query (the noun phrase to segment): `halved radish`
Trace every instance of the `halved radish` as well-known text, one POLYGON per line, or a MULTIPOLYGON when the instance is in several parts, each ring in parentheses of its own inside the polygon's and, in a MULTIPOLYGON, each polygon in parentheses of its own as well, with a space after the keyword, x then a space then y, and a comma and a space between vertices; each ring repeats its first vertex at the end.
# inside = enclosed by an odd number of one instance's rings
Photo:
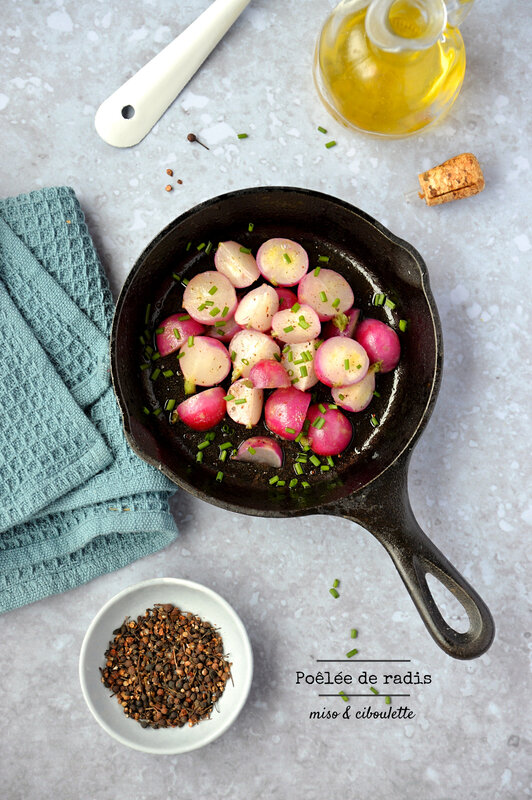
POLYGON ((336 336, 340 336, 353 338, 360 314, 360 309, 351 309, 336 315, 323 326, 322 333, 323 338, 326 339, 336 336))
POLYGON ((225 346, 220 342, 209 337, 201 336, 191 338, 181 349, 180 365, 185 379, 185 392, 189 394, 194 393, 196 385, 205 386, 214 386, 224 380, 231 368, 231 362, 229 354, 225 346))
POLYGON ((257 253, 257 265, 262 275, 275 286, 292 286, 297 284, 308 271, 308 255, 302 246, 292 240, 283 238, 272 238, 263 243, 257 253))
POLYGON ((283 453, 281 447, 273 438, 267 437, 250 437, 239 446, 236 454, 232 457, 234 460, 265 464, 278 469, 282 467, 283 459, 283 453))
POLYGON ((300 303, 310 305, 317 313, 321 321, 329 320, 337 314, 347 311, 353 305, 354 299, 353 291, 347 281, 337 272, 327 269, 316 269, 305 276, 301 281, 298 288, 298 299, 300 303))
POLYGON ((307 436, 311 448, 317 455, 332 456, 340 454, 350 443, 352 436, 352 427, 350 422, 343 413, 335 409, 326 408, 322 411, 317 403, 308 409, 307 418, 310 424, 307 436))
POLYGON ((363 379, 357 383, 347 386, 334 387, 331 391, 332 397, 335 403, 344 409, 353 412, 359 412, 365 409, 371 403, 375 389, 375 372, 374 365, 372 365, 363 379))
POLYGON ((355 333, 355 338, 365 349, 372 363, 379 363, 381 372, 385 373, 394 369, 398 364, 400 357, 400 343, 399 338, 395 331, 389 326, 377 319, 367 318, 360 323, 355 333))
POLYGON ((201 335, 205 330, 204 325, 190 318, 184 310, 183 312, 171 315, 160 323, 158 327, 164 330, 160 333, 156 334, 156 346, 162 357, 175 351, 188 341, 189 336, 201 335))
POLYGON ((231 398, 226 401, 227 412, 231 419, 237 423, 250 428, 257 424, 261 416, 263 404, 263 393, 262 389, 255 388, 249 379, 240 379, 231 384, 227 397, 231 398))
POLYGON ((278 312, 279 299, 274 288, 266 284, 263 284, 245 295, 239 303, 234 316, 235 322, 243 328, 248 327, 263 332, 271 329, 271 324, 274 314, 278 312))
POLYGON ((220 242, 216 251, 214 259, 216 270, 228 278, 234 287, 239 288, 244 288, 249 286, 257 280, 259 276, 259 271, 254 256, 239 244, 233 241, 220 242))
POLYGON ((295 388, 301 391, 305 391, 313 386, 318 382, 318 378, 315 373, 314 364, 314 358, 317 347, 316 339, 307 342, 288 344, 282 350, 281 362, 288 374, 290 381, 295 388))
POLYGON ((271 394, 265 403, 265 419, 267 427, 282 438, 289 440, 294 440, 302 430, 308 408, 311 401, 311 395, 293 388, 293 387, 278 389, 271 394))
POLYGON ((241 326, 236 323, 233 316, 232 318, 226 320, 218 323, 206 329, 205 335, 223 342, 229 342, 236 333, 241 330, 241 326))
POLYGON ((279 310, 285 310, 292 307, 297 301, 297 296, 290 290, 286 288, 282 287, 277 287, 275 290, 279 298, 279 310))
POLYGON ((225 276, 216 271, 206 271, 193 277, 186 286, 183 297, 183 306, 194 320, 209 325, 232 317, 236 308, 237 300, 234 287, 225 276))
POLYGON ((219 423, 225 415, 226 411, 225 392, 223 388, 218 386, 200 392, 185 400, 176 407, 176 416, 189 427, 195 430, 201 431, 210 429, 219 423))
POLYGON ((269 336, 263 333, 250 329, 239 331, 232 339, 229 345, 229 350, 233 364, 233 370, 232 379, 235 380, 239 377, 248 377, 250 373, 251 368, 261 360, 272 359, 280 355, 280 349, 278 344, 269 336))
POLYGON ((310 306, 296 304, 297 310, 288 309, 283 311, 279 311, 273 316, 271 334, 282 341, 290 344, 304 342, 318 337, 321 329, 321 325, 317 314, 310 306))
POLYGON ((290 379, 284 366, 276 360, 272 359, 267 359, 256 363, 250 370, 249 377, 255 387, 264 389, 281 388, 290 386, 290 379))
POLYGON ((324 341, 316 351, 315 362, 315 371, 318 379, 330 387, 352 385, 362 380, 368 371, 369 359, 363 347, 355 340, 337 336, 324 341))

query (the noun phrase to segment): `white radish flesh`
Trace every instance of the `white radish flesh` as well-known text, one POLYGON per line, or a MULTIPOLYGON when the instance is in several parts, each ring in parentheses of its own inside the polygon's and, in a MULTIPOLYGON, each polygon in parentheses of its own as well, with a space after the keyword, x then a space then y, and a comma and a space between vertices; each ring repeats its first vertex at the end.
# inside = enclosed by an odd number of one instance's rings
POLYGON ((282 350, 281 363, 286 370, 293 387, 303 392, 311 388, 318 382, 318 378, 315 373, 314 364, 314 357, 317 349, 315 340, 287 345, 282 350))
POLYGON ((237 303, 235 288, 225 276, 216 271, 205 271, 192 278, 186 286, 183 297, 183 306, 194 320, 207 325, 212 325, 219 321, 230 319, 234 314, 237 303))
POLYGON ((294 440, 302 430, 308 408, 311 401, 311 395, 289 387, 274 391, 268 398, 265 405, 265 421, 268 428, 274 433, 287 440, 294 440))
POLYGON ((232 457, 234 460, 265 464, 278 469, 282 467, 283 459, 283 453, 279 444, 273 439, 269 437, 250 437, 241 444, 238 449, 236 454, 232 457))
POLYGON ((331 391, 332 397, 335 403, 345 410, 353 412, 359 412, 365 409, 370 403, 373 397, 375 389, 375 370, 370 366, 366 375, 362 380, 355 384, 347 386, 334 387, 331 391))
POLYGON ((327 269, 320 269, 316 276, 316 270, 311 272, 302 279, 298 288, 298 299, 300 303, 310 305, 317 313, 321 321, 329 320, 337 314, 347 311, 353 305, 354 299, 353 291, 346 280, 337 272, 327 269))
POLYGON ((195 385, 206 386, 214 386, 223 381, 230 371, 231 363, 229 354, 225 346, 217 340, 204 336, 194 337, 181 348, 180 366, 185 380, 185 390, 187 394, 193 393, 195 385))
POLYGON ((273 287, 263 284, 245 295, 240 302, 237 308, 234 316, 235 322, 243 328, 248 327, 263 332, 267 331, 271 328, 271 324, 274 314, 278 312, 279 302, 278 295, 273 287))
POLYGON ((302 246, 290 239, 278 238, 273 238, 263 243, 257 253, 257 265, 262 275, 275 286, 295 286, 308 271, 308 255, 302 246))
POLYGON ((362 380, 368 371, 369 365, 369 359, 363 347, 355 340, 342 337, 332 337, 322 343, 316 352, 315 361, 315 371, 320 381, 330 387, 352 385, 362 380))
POLYGON ((265 389, 281 388, 290 386, 290 379, 286 369, 276 360, 269 360, 263 360, 254 365, 250 370, 249 377, 255 387, 265 389))
POLYGON ((321 325, 317 314, 309 305, 299 305, 298 309, 294 311, 290 309, 279 311, 273 316, 271 334, 285 343, 298 343, 308 341, 316 338, 320 335, 321 325))
POLYGON ((207 430, 217 425, 224 418, 226 411, 226 403, 224 399, 225 393, 223 387, 214 387, 198 393, 180 403, 176 409, 178 418, 186 425, 195 430, 202 431, 207 430))
POLYGON ((234 287, 239 288, 244 288, 249 286, 259 278, 259 271, 254 256, 250 253, 245 252, 246 249, 236 242, 232 241, 220 242, 216 251, 214 259, 216 270, 228 278, 234 287))
POLYGON ((229 350, 233 364, 233 380, 239 377, 248 377, 253 366, 262 360, 275 359, 276 356, 280 356, 280 349, 278 344, 269 336, 263 333, 250 329, 240 331, 234 336, 229 344, 229 350))
POLYGON ((259 422, 261 416, 263 405, 263 393, 262 389, 255 388, 249 379, 239 379, 231 385, 227 396, 232 398, 226 401, 227 405, 227 412, 231 419, 238 424, 251 428, 259 422))
POLYGON ((172 315, 161 322, 158 327, 164 330, 156 335, 156 343, 157 349, 163 357, 175 351, 188 341, 189 336, 201 335, 205 331, 205 327, 200 323, 192 319, 191 320, 185 311, 172 315))

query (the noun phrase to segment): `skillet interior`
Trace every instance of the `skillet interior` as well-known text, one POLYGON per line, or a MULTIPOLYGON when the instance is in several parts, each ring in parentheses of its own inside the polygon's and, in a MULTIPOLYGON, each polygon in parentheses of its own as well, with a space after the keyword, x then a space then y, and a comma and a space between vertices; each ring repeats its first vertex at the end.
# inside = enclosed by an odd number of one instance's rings
MULTIPOLYGON (((170 479, 193 494, 222 507, 255 515, 284 516, 309 513, 326 503, 334 503, 354 493, 386 470, 413 442, 428 418, 439 385, 440 328, 424 264, 415 250, 358 209, 321 193, 286 187, 266 187, 227 194, 204 203, 173 221, 143 252, 126 281, 117 305, 111 341, 112 375, 123 416, 126 435, 132 447, 141 457, 160 468, 170 479), (233 239, 255 251, 264 240, 278 235, 300 241, 309 254, 311 269, 318 265, 318 255, 329 255, 328 267, 342 273, 355 291, 355 303, 365 315, 377 317, 396 327, 400 317, 408 320, 408 331, 401 335, 402 355, 399 367, 391 374, 378 376, 379 398, 375 398, 367 411, 352 415, 354 434, 352 443, 330 472, 307 476, 312 489, 280 490, 268 486, 272 470, 235 462, 223 464, 224 480, 219 484, 214 478, 222 466, 217 459, 218 447, 212 447, 203 464, 196 464, 196 447, 205 435, 187 431, 182 424, 170 425, 167 413, 146 416, 141 409, 163 404, 166 397, 179 397, 181 380, 150 382, 150 370, 140 371, 142 347, 138 339, 145 329, 146 303, 151 303, 150 323, 153 330, 164 317, 179 310, 183 288, 171 275, 189 278, 201 271, 213 268, 213 255, 197 250, 197 243, 233 239), (370 305, 374 292, 382 292, 398 304, 395 310, 370 305), (369 421, 374 412, 381 424, 374 429, 369 421), (254 222, 253 233, 248 231, 248 222, 254 222)), ((265 433, 262 421, 256 430, 244 433, 239 425, 229 438, 236 445, 249 435, 265 433)), ((168 356, 172 368, 176 368, 175 356, 168 356)), ((325 389, 322 399, 331 402, 325 389)))

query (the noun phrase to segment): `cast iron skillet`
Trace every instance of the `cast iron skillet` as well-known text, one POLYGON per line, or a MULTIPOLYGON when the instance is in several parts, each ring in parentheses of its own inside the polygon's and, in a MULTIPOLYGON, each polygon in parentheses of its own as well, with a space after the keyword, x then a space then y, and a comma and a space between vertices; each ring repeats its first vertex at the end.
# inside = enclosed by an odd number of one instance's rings
MULTIPOLYGON (((426 267, 418 252, 363 212, 342 201, 317 192, 289 187, 262 187, 225 194, 198 205, 169 224, 146 248, 129 274, 118 301, 111 338, 112 377, 123 417, 126 438, 134 451, 191 494, 225 509, 257 516, 288 517, 310 514, 335 515, 351 519, 368 529, 387 549, 432 637, 447 654, 462 659, 478 657, 488 649, 494 637, 494 622, 482 599, 421 530, 412 513, 407 490, 407 471, 410 454, 432 411, 441 379, 442 339, 437 310, 430 290, 426 267), (253 472, 249 464, 225 462, 223 483, 215 481, 220 462, 196 463, 196 440, 181 424, 169 425, 168 414, 148 415, 141 410, 164 402, 156 391, 179 392, 178 383, 152 382, 139 367, 142 348, 138 341, 147 327, 153 329, 164 316, 174 312, 183 287, 171 276, 188 277, 213 267, 212 255, 196 248, 198 244, 232 239, 254 249, 271 236, 291 237, 308 250, 312 267, 318 265, 318 255, 330 255, 329 266, 341 272, 351 284, 366 316, 377 316, 396 327, 400 317, 408 319, 408 329, 402 336, 402 358, 395 372, 378 376, 380 397, 371 408, 381 422, 376 429, 370 425, 370 413, 355 415, 354 438, 349 451, 336 461, 335 471, 313 477, 311 490, 277 490, 269 485, 267 470, 253 472), (468 614, 470 626, 465 634, 453 630, 441 615, 425 580, 429 572, 454 594, 468 614), (397 310, 371 307, 371 296, 380 291, 397 302, 397 310)), ((231 432, 243 440, 251 433, 231 432)))

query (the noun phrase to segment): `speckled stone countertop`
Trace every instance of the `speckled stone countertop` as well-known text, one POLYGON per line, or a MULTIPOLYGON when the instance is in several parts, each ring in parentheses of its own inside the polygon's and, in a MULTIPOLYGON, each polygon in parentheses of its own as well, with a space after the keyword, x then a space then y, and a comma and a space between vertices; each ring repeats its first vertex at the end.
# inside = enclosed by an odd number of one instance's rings
POLYGON ((133 149, 117 150, 101 142, 92 124, 98 104, 208 6, 206 0, 73 2, 69 0, 6 0, 2 3, 0 113, 2 155, 0 191, 5 196, 59 183, 73 185, 116 293, 143 247, 168 222, 203 199, 238 188, 268 184, 303 186, 333 194, 365 210, 415 246, 426 260, 443 327, 445 355, 442 387, 434 414, 414 453, 409 474, 410 501, 421 526, 486 600, 495 618, 498 633, 489 653, 469 663, 450 659, 432 642, 383 547, 354 523, 325 517, 279 521, 235 515, 179 493, 172 504, 182 535, 170 548, 74 590, 0 617, 0 671, 3 689, 0 782, 4 800, 73 800, 77 798, 156 800, 167 798, 290 798, 314 800, 332 796, 397 800, 418 797, 427 800, 522 800, 532 796, 530 722, 532 625, 528 611, 532 517, 530 453, 530 156, 529 3, 525 0, 487 0, 476 5, 463 28, 469 63, 462 94, 443 124, 416 138, 385 142, 348 132, 326 115, 310 79, 314 42, 332 2, 255 0, 148 137, 133 149), (120 589, 140 580, 166 574, 211 585, 237 609, 249 632, 255 656, 255 675, 248 703, 228 733, 207 748, 181 756, 150 756, 128 750, 107 736, 90 715, 79 690, 77 660, 84 632, 99 607, 120 589), (346 629, 359 628, 359 646, 369 658, 411 658, 410 668, 432 682, 409 687, 412 720, 310 720, 310 711, 333 702, 318 698, 314 687, 296 684, 296 671, 315 671, 317 657, 344 657, 346 629), (462 151, 474 151, 484 168, 487 190, 473 199, 431 209, 404 194, 416 189, 417 173, 462 151), (165 193, 167 166, 184 183, 165 193), (327 151, 317 125, 325 126, 338 145, 327 151), (336 576, 342 580, 341 598, 335 602, 327 590, 336 576), (185 140, 191 130, 210 146, 210 152, 185 140))

